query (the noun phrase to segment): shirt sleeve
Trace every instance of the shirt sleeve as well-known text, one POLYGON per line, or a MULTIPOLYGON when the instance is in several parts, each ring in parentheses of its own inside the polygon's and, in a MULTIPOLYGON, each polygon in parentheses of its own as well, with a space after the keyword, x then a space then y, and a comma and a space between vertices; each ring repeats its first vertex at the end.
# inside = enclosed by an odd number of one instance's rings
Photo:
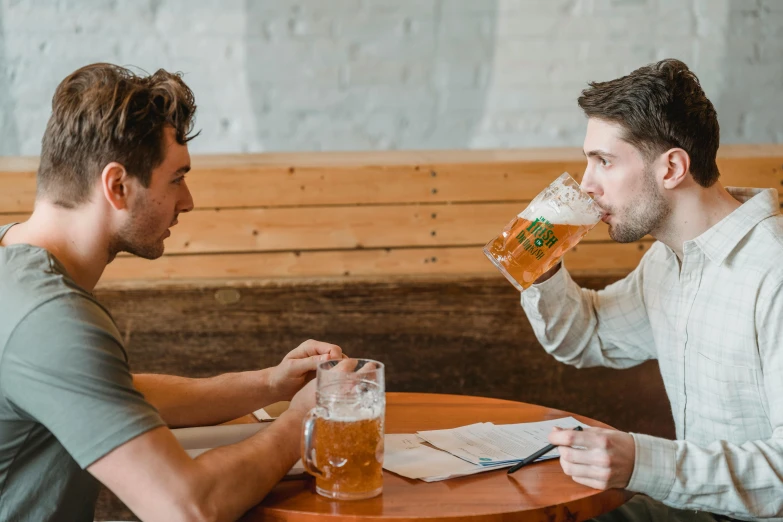
MULTIPOLYGON (((563 265, 555 275, 543 283, 531 286, 521 294, 521 303, 537 338, 547 352, 559 361, 579 368, 601 366, 616 368, 629 368, 656 357, 655 343, 643 297, 644 258, 639 266, 625 278, 599 291, 581 288, 573 280, 563 265)), ((651 255, 654 249, 650 249, 644 257, 651 255)))
POLYGON ((30 313, 16 328, 9 339, 3 357, 0 380, 5 398, 19 415, 41 423, 52 433, 80 466, 85 468, 117 447, 149 430, 165 424, 158 413, 133 386, 126 355, 113 320, 98 303, 78 294, 70 294, 47 302, 30 313))
POLYGON ((772 432, 770 439, 750 441, 740 444, 732 444, 726 441, 716 441, 704 447, 685 441, 671 441, 645 435, 633 434, 636 445, 635 468, 628 486, 629 490, 644 493, 671 506, 684 509, 698 509, 740 518, 766 518, 783 516, 783 402, 783 293, 783 281, 768 293, 762 292, 758 305, 757 317, 759 349, 764 377, 763 386, 772 432))

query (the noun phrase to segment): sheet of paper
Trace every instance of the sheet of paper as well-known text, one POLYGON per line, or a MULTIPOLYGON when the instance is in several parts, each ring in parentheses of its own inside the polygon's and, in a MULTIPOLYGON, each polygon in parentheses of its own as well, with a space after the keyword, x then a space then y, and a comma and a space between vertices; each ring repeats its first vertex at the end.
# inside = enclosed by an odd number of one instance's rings
MULTIPOLYGON (((246 439, 270 425, 266 423, 253 423, 251 424, 239 424, 171 429, 172 433, 189 455, 193 458, 211 449, 236 443, 246 439)), ((300 459, 286 475, 299 475, 306 472, 300 459)))
POLYGON ((402 476, 413 479, 418 479, 428 482, 438 481, 511 466, 511 464, 496 466, 480 466, 467 462, 448 453, 422 444, 422 440, 414 434, 386 434, 384 440, 385 448, 383 468, 387 470, 402 476))
MULTIPOLYGON (((548 437, 554 427, 559 427, 565 429, 572 429, 579 425, 583 428, 588 428, 589 426, 576 420, 574 417, 564 417, 564 418, 538 422, 500 425, 496 425, 512 442, 531 450, 522 457, 523 458, 531 454, 549 444, 548 437)), ((551 452, 546 454, 537 460, 543 460, 547 458, 554 458, 559 457, 559 453, 556 449, 551 452)))
POLYGON ((248 423, 246 424, 236 424, 212 426, 197 427, 173 429, 171 430, 184 449, 209 448, 227 445, 242 441, 262 430, 267 428, 270 425, 259 423, 248 423))
POLYGON ((263 408, 257 410, 252 414, 260 421, 269 421, 274 420, 279 417, 282 413, 288 409, 290 403, 288 400, 271 404, 263 408))
POLYGON ((507 462, 516 460, 513 454, 503 450, 504 442, 491 423, 479 423, 451 429, 416 432, 422 438, 434 446, 475 465, 507 462))
MULTIPOLYGON (((476 465, 493 465, 514 463, 525 458, 548 444, 547 436, 554 426, 569 429, 581 424, 572 417, 539 422, 503 425, 495 425, 491 423, 479 423, 451 429, 418 432, 419 436, 434 446, 476 465)), ((556 458, 559 454, 556 449, 538 459, 556 458)))

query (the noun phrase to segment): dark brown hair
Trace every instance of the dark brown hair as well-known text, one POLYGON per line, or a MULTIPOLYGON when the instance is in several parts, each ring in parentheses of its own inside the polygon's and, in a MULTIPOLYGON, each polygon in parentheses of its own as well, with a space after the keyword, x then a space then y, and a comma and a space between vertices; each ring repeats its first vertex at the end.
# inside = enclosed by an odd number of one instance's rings
POLYGON ((56 89, 52 102, 52 113, 42 140, 42 150, 37 177, 38 195, 44 195, 57 205, 68 208, 74 208, 88 201, 96 179, 109 162, 121 163, 130 175, 139 179, 143 186, 149 187, 152 170, 164 160, 163 131, 166 126, 174 127, 177 142, 183 145, 196 136, 190 136, 196 107, 193 94, 181 78, 181 73, 173 74, 161 69, 151 75, 140 76, 126 68, 106 63, 96 63, 78 69, 63 80, 56 89))
POLYGON ((589 88, 583 91, 577 102, 588 117, 600 119, 620 124, 625 130, 623 139, 640 150, 647 161, 673 147, 681 148, 687 152, 691 160, 690 171, 695 181, 703 187, 708 187, 715 183, 719 176, 716 159, 719 142, 719 127, 716 111, 702 89, 698 79, 683 62, 675 59, 667 59, 640 68, 621 78, 605 82, 591 82, 589 88))

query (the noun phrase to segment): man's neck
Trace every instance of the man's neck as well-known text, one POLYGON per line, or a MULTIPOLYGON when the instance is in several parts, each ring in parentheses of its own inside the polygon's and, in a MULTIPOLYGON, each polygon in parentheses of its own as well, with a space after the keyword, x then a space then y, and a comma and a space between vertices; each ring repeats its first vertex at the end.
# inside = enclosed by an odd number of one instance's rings
POLYGON ((45 249, 61 263, 70 277, 80 286, 88 291, 92 292, 108 263, 108 237, 103 226, 104 220, 89 209, 69 210, 58 207, 46 202, 37 202, 35 210, 28 220, 11 228, 3 239, 3 244, 7 246, 13 244, 27 244, 45 249))
POLYGON ((703 188, 691 181, 690 185, 679 190, 671 204, 672 210, 665 222, 657 230, 652 232, 653 237, 670 247, 682 261, 684 243, 696 238, 724 219, 741 205, 720 183, 716 183, 710 188, 703 188))

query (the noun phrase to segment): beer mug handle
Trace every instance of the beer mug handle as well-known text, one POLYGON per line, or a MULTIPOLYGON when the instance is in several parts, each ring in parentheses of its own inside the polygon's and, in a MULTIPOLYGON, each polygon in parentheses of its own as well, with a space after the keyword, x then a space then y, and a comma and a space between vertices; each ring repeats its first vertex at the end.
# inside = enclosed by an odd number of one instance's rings
POLYGON ((313 457, 314 449, 313 440, 316 435, 315 424, 319 412, 322 408, 317 407, 310 410, 303 421, 303 435, 302 460, 305 470, 312 475, 318 477, 324 477, 323 472, 317 468, 313 457))

